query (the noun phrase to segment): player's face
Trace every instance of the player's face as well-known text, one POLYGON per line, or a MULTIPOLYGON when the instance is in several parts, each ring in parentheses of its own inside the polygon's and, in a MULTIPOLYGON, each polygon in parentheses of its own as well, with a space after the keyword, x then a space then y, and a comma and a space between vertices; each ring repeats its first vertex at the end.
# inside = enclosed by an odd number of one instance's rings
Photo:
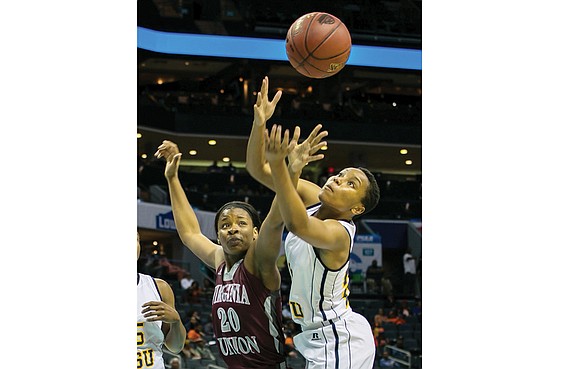
POLYGON ((345 168, 336 175, 330 177, 322 188, 319 194, 319 198, 324 204, 332 207, 341 212, 349 211, 353 211, 355 216, 365 210, 361 202, 365 195, 370 182, 364 173, 359 168, 345 168))
POLYGON ((245 210, 238 208, 230 208, 223 211, 220 215, 218 221, 218 239, 224 250, 224 253, 233 255, 238 254, 245 254, 250 246, 254 243, 258 235, 257 228, 253 226, 252 220, 250 216, 245 210))

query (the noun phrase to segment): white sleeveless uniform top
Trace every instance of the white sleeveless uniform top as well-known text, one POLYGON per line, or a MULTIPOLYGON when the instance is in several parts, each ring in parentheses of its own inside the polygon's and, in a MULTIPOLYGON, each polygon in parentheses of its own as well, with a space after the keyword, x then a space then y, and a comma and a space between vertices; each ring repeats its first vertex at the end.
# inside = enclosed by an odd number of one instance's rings
MULTIPOLYGON (((300 324, 303 330, 314 329, 322 325, 326 325, 330 321, 352 311, 348 302, 348 277, 349 259, 339 270, 333 270, 326 267, 317 255, 314 247, 291 232, 289 232, 285 241, 285 253, 292 279, 289 299, 289 303, 294 322, 300 324)), ((352 221, 339 220, 350 236, 350 250, 352 251, 356 227, 352 221)), ((320 208, 321 204, 317 204, 307 208, 307 212, 310 217, 320 208)))
POLYGON ((153 277, 144 274, 138 273, 137 288, 137 368, 158 369, 165 369, 163 358, 162 346, 164 341, 164 335, 161 329, 162 321, 151 322, 147 322, 141 312, 143 309, 142 305, 146 302, 151 301, 162 301, 160 293, 153 277))

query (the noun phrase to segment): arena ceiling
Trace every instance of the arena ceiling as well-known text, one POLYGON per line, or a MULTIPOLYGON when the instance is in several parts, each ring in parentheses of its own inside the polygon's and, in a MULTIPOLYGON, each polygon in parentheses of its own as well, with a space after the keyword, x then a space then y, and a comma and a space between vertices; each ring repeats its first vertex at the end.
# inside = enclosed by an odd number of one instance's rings
MULTIPOLYGON (((162 84, 185 83, 201 93, 215 93, 233 80, 242 78, 254 81, 254 85, 250 85, 250 93, 258 89, 262 77, 268 75, 271 89, 282 89, 285 94, 299 94, 306 89, 323 92, 327 98, 333 99, 337 91, 357 91, 364 95, 381 95, 385 94, 421 98, 421 71, 347 66, 334 78, 325 80, 310 80, 298 74, 288 63, 265 61, 169 55, 137 49, 138 89, 162 84)), ((360 163, 374 170, 390 173, 405 174, 421 174, 421 142, 405 143, 394 140, 390 142, 375 142, 338 139, 332 139, 332 123, 321 122, 330 132, 328 149, 325 153, 327 158, 320 164, 340 168, 360 163), (401 154, 401 149, 407 149, 407 154, 401 154), (412 165, 405 164, 406 160, 412 160, 412 165)), ((155 128, 138 124, 137 130, 142 136, 138 140, 139 155, 146 154, 150 158, 162 140, 167 139, 177 142, 184 154, 183 165, 203 165, 228 156, 236 165, 243 165, 245 158, 247 136, 231 135, 221 133, 211 134, 211 127, 205 127, 204 133, 179 133, 171 129, 155 128), (215 139, 218 143, 212 147, 208 145, 208 139, 215 139), (188 154, 189 150, 196 150, 197 154, 193 156, 188 154)), ((210 23, 202 19, 193 20, 199 29, 210 23)), ((251 125, 251 118, 245 117, 239 123, 251 125)), ((157 8, 163 17, 161 0, 156 0, 157 8)), ((355 13, 362 11, 345 3, 344 7, 350 7, 355 13)), ((388 5, 396 4, 399 8, 403 2, 383 2, 388 5)), ((275 27, 264 27, 267 23, 262 23, 260 27, 275 31, 275 27)), ((412 39, 420 46, 420 36, 412 39)), ((255 96, 249 95, 250 105, 255 100, 255 96)), ((412 6, 416 8, 421 4, 413 2, 412 6)), ((256 32, 260 25, 256 22, 256 32)), ((402 40, 401 36, 394 41, 402 40)))

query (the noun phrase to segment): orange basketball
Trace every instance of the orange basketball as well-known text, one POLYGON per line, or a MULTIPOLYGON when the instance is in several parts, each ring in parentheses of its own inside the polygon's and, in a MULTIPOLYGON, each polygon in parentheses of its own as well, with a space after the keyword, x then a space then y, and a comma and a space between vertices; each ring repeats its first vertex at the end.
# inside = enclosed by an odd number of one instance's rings
POLYGON ((322 12, 312 12, 304 15, 297 19, 288 30, 286 41, 286 54, 292 66, 302 75, 312 78, 325 78, 336 74, 344 67, 350 55, 351 47, 351 39, 349 31, 342 21, 333 15, 322 12))

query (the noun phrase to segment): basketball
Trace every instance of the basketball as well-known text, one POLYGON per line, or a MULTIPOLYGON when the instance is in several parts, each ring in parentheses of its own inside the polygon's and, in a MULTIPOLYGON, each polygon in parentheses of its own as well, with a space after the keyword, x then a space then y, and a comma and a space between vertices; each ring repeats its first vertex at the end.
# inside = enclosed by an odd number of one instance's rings
POLYGON ((295 70, 306 77, 322 79, 334 75, 343 69, 350 55, 351 47, 351 37, 348 29, 341 20, 330 14, 322 12, 312 12, 302 16, 295 21, 288 30, 286 40, 286 53, 289 61, 295 70))

